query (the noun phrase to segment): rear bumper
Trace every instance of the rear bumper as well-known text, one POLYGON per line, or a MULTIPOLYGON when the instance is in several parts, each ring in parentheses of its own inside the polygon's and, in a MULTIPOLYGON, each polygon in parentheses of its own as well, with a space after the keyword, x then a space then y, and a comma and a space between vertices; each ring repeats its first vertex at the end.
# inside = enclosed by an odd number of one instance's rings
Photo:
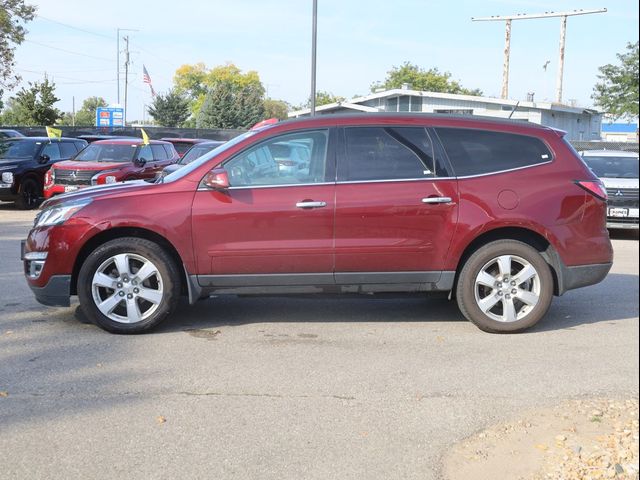
POLYGON ((562 272, 560 276, 559 295, 561 295, 567 291, 599 283, 606 277, 612 267, 612 263, 604 263, 602 264, 595 264, 575 266, 561 266, 562 272))
POLYGON ((49 306, 70 306, 70 297, 71 275, 53 275, 44 287, 37 287, 30 284, 29 285, 39 303, 49 306))

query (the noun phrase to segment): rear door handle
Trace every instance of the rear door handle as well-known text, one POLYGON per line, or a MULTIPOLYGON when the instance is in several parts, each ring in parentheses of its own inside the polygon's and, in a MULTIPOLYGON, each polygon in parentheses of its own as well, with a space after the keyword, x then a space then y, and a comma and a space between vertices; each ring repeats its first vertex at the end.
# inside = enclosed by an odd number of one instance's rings
POLYGON ((296 207, 299 208, 306 209, 317 208, 321 208, 326 207, 326 202, 322 201, 302 201, 296 203, 296 207))
POLYGON ((422 203, 427 204, 454 204, 451 197, 425 197, 427 198, 422 198, 422 203))

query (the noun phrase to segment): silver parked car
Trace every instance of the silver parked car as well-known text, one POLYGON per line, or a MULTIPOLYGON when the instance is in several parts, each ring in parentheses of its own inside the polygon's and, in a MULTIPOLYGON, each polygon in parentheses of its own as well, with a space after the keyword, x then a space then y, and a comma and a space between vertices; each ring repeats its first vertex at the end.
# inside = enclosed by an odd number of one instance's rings
POLYGON ((604 183, 608 194, 607 227, 613 229, 623 228, 628 229, 639 229, 639 158, 638 153, 625 151, 605 150, 594 150, 592 151, 585 151, 581 153, 585 162, 589 167, 604 183))

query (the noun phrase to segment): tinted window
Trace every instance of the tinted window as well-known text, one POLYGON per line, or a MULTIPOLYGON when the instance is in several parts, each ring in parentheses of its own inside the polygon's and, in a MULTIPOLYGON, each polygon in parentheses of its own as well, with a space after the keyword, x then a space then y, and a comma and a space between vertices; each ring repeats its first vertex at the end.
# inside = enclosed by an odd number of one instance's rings
POLYGON ((153 160, 158 161, 162 160, 166 160, 170 157, 168 157, 163 145, 151 145, 151 148, 153 156, 153 160))
POLYGON ((328 130, 302 132, 278 136, 263 142, 243 152, 226 163, 225 167, 228 172, 231 186, 272 185, 316 183, 325 181, 326 162, 328 138, 328 130), (310 160, 297 162, 297 158, 306 157, 310 160))
POLYGON ((70 142, 64 142, 59 145, 61 153, 62 158, 68 159, 76 155, 77 151, 76 147, 75 147, 74 143, 70 142))
POLYGON ((192 143, 180 142, 172 142, 174 147, 179 154, 181 155, 185 153, 193 144, 192 143))
POLYGON ((174 157, 174 148, 170 145, 162 144, 164 145, 162 145, 167 155, 167 158, 171 158, 170 159, 174 157))
POLYGON ((596 176, 603 178, 639 178, 639 162, 638 158, 628 157, 600 156, 584 156, 583 159, 596 176))
POLYGON ((80 151, 87 146, 87 144, 86 142, 82 142, 76 141, 78 142, 74 142, 74 144, 78 153, 80 151))
POLYGON ((344 181, 353 181, 407 179, 414 179, 430 177, 434 176, 436 171, 432 144, 425 128, 393 127, 357 127, 345 129, 345 149, 346 157, 339 167, 339 180, 344 181))
POLYGON ((468 129, 446 128, 437 128, 436 131, 441 140, 457 176, 465 176, 482 174, 507 170, 539 164, 551 161, 552 157, 551 153, 544 143, 535 137, 506 133, 468 129))
POLYGON ((41 155, 47 155, 49 156, 51 160, 59 160, 62 158, 61 157, 59 145, 56 141, 56 143, 49 143, 44 146, 40 154, 41 155))

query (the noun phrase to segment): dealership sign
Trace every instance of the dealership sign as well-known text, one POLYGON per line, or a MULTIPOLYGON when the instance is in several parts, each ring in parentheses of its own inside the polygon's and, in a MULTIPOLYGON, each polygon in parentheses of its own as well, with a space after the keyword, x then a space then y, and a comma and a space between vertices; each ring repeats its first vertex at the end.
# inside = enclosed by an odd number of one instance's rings
POLYGON ((96 111, 96 126, 105 127, 124 126, 124 109, 119 107, 98 107, 96 111))

